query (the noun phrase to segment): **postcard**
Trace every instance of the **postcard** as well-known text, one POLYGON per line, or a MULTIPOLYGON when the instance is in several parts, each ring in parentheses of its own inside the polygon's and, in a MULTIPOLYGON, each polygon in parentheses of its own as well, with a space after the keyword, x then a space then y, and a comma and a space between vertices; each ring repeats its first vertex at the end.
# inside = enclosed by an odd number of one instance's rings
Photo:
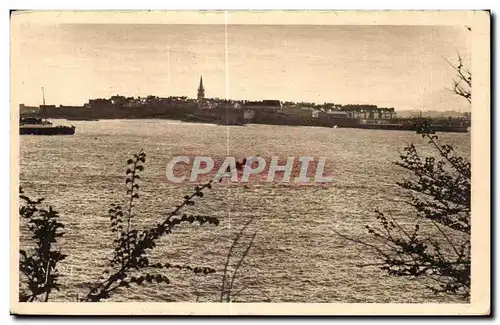
POLYGON ((479 11, 18 11, 11 13, 11 313, 46 315, 486 315, 490 314, 490 12, 479 11))

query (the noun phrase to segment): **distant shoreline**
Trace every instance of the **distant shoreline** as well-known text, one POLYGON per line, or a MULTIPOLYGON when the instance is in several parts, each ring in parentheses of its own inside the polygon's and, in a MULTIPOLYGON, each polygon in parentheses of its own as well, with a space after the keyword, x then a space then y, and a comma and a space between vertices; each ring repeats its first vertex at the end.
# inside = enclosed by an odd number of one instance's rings
MULTIPOLYGON (((290 120, 282 120, 281 122, 276 120, 272 121, 249 122, 241 125, 236 125, 221 123, 217 120, 211 121, 188 121, 182 118, 160 117, 127 117, 121 118, 111 117, 107 117, 96 119, 71 119, 60 117, 50 117, 48 118, 66 120, 72 122, 95 122, 101 120, 169 120, 192 124, 209 124, 223 126, 235 126, 258 125, 283 126, 310 127, 335 128, 346 129, 346 128, 353 129, 378 130, 387 131, 405 131, 416 132, 419 127, 415 124, 405 124, 401 125, 395 124, 364 124, 356 123, 344 125, 331 125, 307 123, 300 124, 290 120)), ((432 128, 437 132, 458 133, 469 133, 469 126, 436 125, 432 128)), ((400 119, 403 120, 410 120, 408 119, 400 119)))

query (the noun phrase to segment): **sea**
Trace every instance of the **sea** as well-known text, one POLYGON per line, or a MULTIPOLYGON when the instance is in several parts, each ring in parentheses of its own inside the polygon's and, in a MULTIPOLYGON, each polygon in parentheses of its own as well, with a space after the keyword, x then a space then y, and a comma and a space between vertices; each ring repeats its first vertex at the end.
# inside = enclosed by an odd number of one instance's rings
MULTIPOLYGON (((342 238, 339 233, 351 238, 367 240, 366 225, 376 225, 375 209, 391 215, 404 226, 412 227, 417 218, 407 202, 409 194, 395 184, 411 175, 395 164, 406 146, 413 142, 422 154, 434 154, 425 139, 413 132, 267 125, 226 126, 155 119, 147 120, 53 121, 57 124, 72 124, 76 126, 76 134, 72 136, 20 136, 20 184, 28 196, 45 198, 45 203, 59 212, 65 233, 57 245, 67 257, 59 266, 61 289, 51 295, 51 301, 74 301, 88 293, 90 285, 98 281, 113 252, 113 240, 108 213, 111 204, 127 205, 125 181, 126 161, 142 149, 147 156, 144 170, 141 174, 139 198, 131 225, 137 229, 147 229, 162 221, 199 183, 193 182, 171 183, 166 176, 167 163, 175 156, 209 156, 219 163, 229 156, 239 159, 250 156, 272 157, 325 157, 327 169, 334 179, 329 183, 298 184, 252 180, 247 183, 217 183, 184 212, 190 214, 210 215, 220 219, 219 226, 182 224, 169 235, 160 239, 150 259, 158 262, 215 268, 216 273, 206 275, 175 269, 162 270, 171 283, 149 284, 116 292, 110 301, 179 302, 220 302, 222 277, 230 246, 246 222, 253 219, 242 235, 229 260, 230 276, 240 260, 254 235, 253 243, 236 274, 232 289, 235 301, 254 302, 420 303, 427 302, 457 302, 457 298, 435 295, 425 287, 430 284, 424 280, 389 276, 376 266, 362 266, 377 262, 373 252, 360 245, 342 238)), ((439 133, 440 142, 453 145, 459 154, 470 158, 470 134, 439 133)), ((20 239, 22 248, 30 243, 26 229, 22 228, 20 239)))

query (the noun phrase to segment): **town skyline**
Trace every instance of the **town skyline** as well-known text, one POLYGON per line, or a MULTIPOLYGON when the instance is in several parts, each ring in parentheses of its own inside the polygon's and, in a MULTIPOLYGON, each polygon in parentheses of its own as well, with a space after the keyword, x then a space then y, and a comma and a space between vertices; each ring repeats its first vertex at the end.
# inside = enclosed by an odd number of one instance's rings
MULTIPOLYGON (((279 100, 283 103, 306 104, 311 104, 319 106, 326 105, 334 105, 339 107, 346 106, 357 105, 376 106, 381 109, 393 109, 397 112, 417 112, 421 111, 426 112, 460 113, 464 113, 464 110, 449 109, 442 111, 438 111, 433 109, 419 108, 398 109, 397 107, 384 107, 373 104, 367 104, 351 103, 345 104, 328 102, 318 103, 320 102, 301 101, 297 102, 286 100, 279 100)), ((86 102, 76 105, 67 105, 64 103, 46 103, 45 106, 83 106, 94 100, 98 100, 102 99, 106 100, 110 100, 114 97, 119 97, 137 99, 146 99, 150 97, 161 99, 176 98, 186 98, 186 100, 196 101, 198 99, 194 96, 180 95, 172 95, 160 96, 152 94, 136 96, 132 96, 125 94, 114 94, 100 98, 89 98, 86 102)), ((223 100, 238 102, 258 102, 269 99, 265 98, 254 100, 225 98, 213 97, 205 97, 204 100, 216 100, 225 101, 223 100)), ((19 103, 26 107, 38 107, 44 105, 41 103, 35 103, 33 104, 19 103)))
POLYGON ((21 93, 25 105, 39 105, 42 101, 40 88, 45 87, 46 104, 81 105, 91 98, 108 98, 117 94, 129 97, 145 97, 149 95, 162 97, 179 96, 196 97, 198 78, 203 75, 206 97, 236 100, 254 100, 273 99, 294 102, 349 104, 367 104, 404 110, 412 109, 469 111, 469 107, 456 99, 449 90, 454 72, 444 59, 453 61, 460 52, 468 63, 470 50, 466 32, 462 27, 408 26, 227 26, 227 40, 224 33, 224 25, 92 25, 27 25, 22 27, 16 44, 22 52, 23 65, 14 69, 19 72, 14 81, 21 93), (403 36, 406 43, 397 43, 403 36))

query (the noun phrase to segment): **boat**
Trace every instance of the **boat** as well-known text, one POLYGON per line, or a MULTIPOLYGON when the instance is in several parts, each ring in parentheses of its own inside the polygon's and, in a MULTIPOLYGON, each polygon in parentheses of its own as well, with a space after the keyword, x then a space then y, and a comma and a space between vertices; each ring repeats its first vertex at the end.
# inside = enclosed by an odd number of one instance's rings
POLYGON ((54 125, 50 122, 39 117, 21 117, 20 122, 20 135, 75 135, 75 126, 68 126, 54 125))
MULTIPOLYGON (((53 123, 44 118, 38 116, 30 117, 25 116, 20 118, 19 130, 20 135, 75 135, 75 127, 71 126, 53 125, 53 123)), ((45 106, 44 87, 42 87, 43 103, 44 108, 45 106)))
POLYGON ((385 130, 413 131, 415 131, 419 134, 427 133, 432 134, 439 132, 466 133, 468 132, 467 126, 463 125, 458 125, 440 124, 434 123, 430 120, 417 119, 419 120, 407 122, 391 123, 384 121, 378 121, 360 120, 359 124, 355 127, 362 129, 385 130))

